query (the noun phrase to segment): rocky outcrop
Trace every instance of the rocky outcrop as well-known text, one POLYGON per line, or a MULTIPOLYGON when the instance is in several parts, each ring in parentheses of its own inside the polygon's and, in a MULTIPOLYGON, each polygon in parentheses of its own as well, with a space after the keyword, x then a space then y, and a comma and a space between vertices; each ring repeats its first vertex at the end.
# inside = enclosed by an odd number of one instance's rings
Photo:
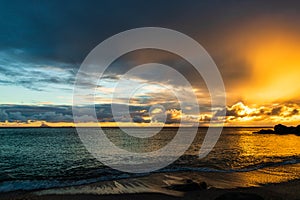
POLYGON ((181 184, 173 184, 166 187, 168 189, 180 191, 188 191, 203 190, 207 189, 207 185, 206 182, 202 182, 198 183, 193 181, 194 180, 188 179, 183 183, 181 184))
POLYGON ((280 135, 293 134, 300 136, 300 125, 299 125, 296 127, 292 126, 290 127, 280 124, 274 126, 274 130, 268 129, 263 129, 257 132, 253 132, 255 133, 262 134, 276 134, 280 135))
POLYGON ((289 127, 279 124, 275 126, 274 129, 275 133, 280 134, 293 134, 300 135, 300 125, 296 126, 298 127, 292 127, 294 126, 289 127))
POLYGON ((262 129, 257 132, 253 132, 255 133, 262 134, 273 134, 276 132, 274 130, 268 129, 262 129))

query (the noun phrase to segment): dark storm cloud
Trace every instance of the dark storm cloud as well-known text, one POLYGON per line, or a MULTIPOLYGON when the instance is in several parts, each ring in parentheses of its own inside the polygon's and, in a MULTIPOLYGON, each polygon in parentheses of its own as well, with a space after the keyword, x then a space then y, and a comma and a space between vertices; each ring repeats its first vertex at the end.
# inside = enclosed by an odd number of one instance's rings
POLYGON ((1 105, 0 108, 0 121, 4 121, 8 120, 10 122, 17 121, 26 122, 29 120, 41 120, 57 122, 61 120, 63 122, 68 121, 72 121, 72 115, 68 107, 64 106, 57 107, 53 106, 33 106, 11 105, 1 105))
POLYGON ((161 26, 163 21, 167 21, 176 17, 178 9, 176 5, 159 2, 119 1, 42 1, 17 1, 1 1, 0 14, 1 12, 1 19, 0 23, 1 29, 0 41, 1 39, 0 49, 18 49, 24 51, 22 55, 32 61, 47 60, 55 60, 59 62, 74 63, 80 63, 89 51, 99 43, 108 37, 119 32, 127 29, 141 26, 154 25, 158 22, 161 26), (166 9, 170 12, 165 13, 166 9), (154 9, 149 9, 150 6, 154 9))
POLYGON ((72 71, 66 69, 58 73, 44 66, 34 66, 36 65, 31 66, 27 64, 23 64, 16 63, 16 65, 10 63, 4 64, 0 63, 0 76, 2 80, 0 81, 0 85, 20 85, 26 88, 39 91, 45 90, 51 87, 55 87, 55 85, 61 88, 64 86, 70 90, 72 88, 69 88, 74 82, 75 77, 72 71))
MULTIPOLYGON (((113 116, 110 104, 99 104, 95 106, 97 118, 99 122, 129 122, 140 123, 161 122, 165 122, 166 124, 187 123, 195 122, 197 119, 190 116, 186 118, 180 118, 181 114, 181 110, 174 107, 166 110, 166 112, 154 116, 150 116, 149 113, 150 106, 129 106, 129 112, 130 116, 126 116, 126 111, 127 105, 119 104, 115 104, 114 106, 118 107, 117 112, 113 116)), ((72 106, 62 105, 43 106, 27 105, 0 105, 0 122, 21 122, 36 121, 59 122, 73 122, 72 106)), ((300 105, 298 104, 280 105, 276 108, 280 107, 281 108, 276 115, 270 115, 272 108, 263 106, 259 107, 248 107, 242 103, 238 103, 226 108, 226 121, 237 122, 246 118, 252 118, 252 120, 268 120, 273 118, 274 116, 283 120, 293 117, 299 117, 300 109, 300 105)), ((209 113, 201 115, 199 121, 201 125, 209 122, 214 123, 220 123, 220 115, 224 113, 223 109, 218 111, 209 113)), ((91 122, 95 120, 87 113, 88 109, 81 107, 79 115, 79 122, 91 122)))
MULTIPOLYGON (((23 105, 0 105, 0 122, 3 122, 7 120, 10 122, 18 121, 22 122, 33 121, 62 122, 73 122, 72 107, 70 106, 45 106, 23 105)), ((133 122, 148 122, 142 118, 145 114, 149 107, 141 106, 131 106, 129 107, 131 119, 125 119, 122 112, 119 110, 115 117, 112 114, 111 105, 105 104, 96 105, 96 112, 99 122, 106 122, 119 121, 117 122, 131 121, 133 118, 133 122)), ((92 122, 92 116, 89 116, 86 112, 85 107, 82 107, 80 111, 80 122, 92 122)), ((124 106, 123 104, 119 106, 124 106)))
MULTIPOLYGON (((25 105, 0 105, 0 122, 5 122, 6 120, 9 122, 22 122, 35 121, 58 122, 73 122, 72 106, 63 105, 61 106, 57 105, 45 106, 25 105)), ((151 121, 149 113, 150 106, 129 106, 129 116, 126 116, 127 110, 127 105, 121 104, 114 104, 114 106, 118 108, 116 113, 113 116, 112 111, 111 104, 99 104, 95 106, 97 118, 99 122, 123 122, 146 123, 150 123, 151 121)), ((94 122, 93 117, 87 112, 90 110, 83 106, 78 112, 78 122, 94 122)), ((166 123, 171 124, 180 122, 180 120, 176 117, 178 113, 181 113, 181 111, 176 109, 166 110, 166 123)), ((154 121, 160 122, 164 122, 163 118, 158 118, 154 121)))
MULTIPOLYGON (((121 75, 127 72, 137 66, 149 63, 157 63, 172 67, 174 69, 181 75, 182 75, 188 80, 190 84, 199 88, 201 87, 204 88, 206 87, 204 82, 201 76, 195 68, 187 61, 183 58, 175 54, 166 51, 151 49, 146 49, 144 50, 137 50, 126 54, 120 57, 111 64, 107 70, 108 78, 112 73, 112 79, 117 75, 121 75)), ((180 82, 178 77, 171 71, 163 73, 161 73, 165 71, 156 70, 144 70, 143 73, 137 73, 136 76, 132 76, 131 78, 138 78, 146 80, 150 83, 166 83, 170 85, 180 86, 185 85, 184 82, 180 82)))
MULTIPOLYGON (((97 0, 85 1, 80 0, 72 1, 40 1, 36 0, 26 1, 6 1, 2 0, 0 3, 0 25, 1 29, 0 38, 0 50, 15 50, 20 53, 20 57, 31 62, 50 62, 55 61, 61 63, 70 63, 75 65, 81 63, 90 50, 102 41, 108 37, 122 31, 133 28, 147 26, 160 26, 181 31, 195 38, 209 50, 213 50, 218 44, 213 43, 224 37, 222 28, 229 28, 239 21, 242 22, 249 18, 259 15, 295 13, 296 8, 299 7, 299 2, 295 1, 157 1, 95 1, 97 0)), ((216 54, 212 54, 222 65, 222 59, 216 54)))

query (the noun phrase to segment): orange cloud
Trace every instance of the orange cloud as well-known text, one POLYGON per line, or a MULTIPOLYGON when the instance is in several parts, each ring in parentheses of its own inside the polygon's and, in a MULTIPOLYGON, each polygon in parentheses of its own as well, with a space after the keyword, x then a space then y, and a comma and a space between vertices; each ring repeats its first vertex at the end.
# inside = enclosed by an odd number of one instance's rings
MULTIPOLYGON (((239 102, 231 106, 227 107, 226 112, 227 112, 226 121, 226 125, 230 126, 232 125, 236 126, 253 125, 265 126, 266 125, 273 125, 279 123, 283 123, 291 125, 298 125, 300 118, 300 106, 296 104, 275 104, 263 106, 259 106, 255 105, 251 106, 248 106, 241 102, 239 102)), ((215 114, 218 115, 218 113, 215 114)))

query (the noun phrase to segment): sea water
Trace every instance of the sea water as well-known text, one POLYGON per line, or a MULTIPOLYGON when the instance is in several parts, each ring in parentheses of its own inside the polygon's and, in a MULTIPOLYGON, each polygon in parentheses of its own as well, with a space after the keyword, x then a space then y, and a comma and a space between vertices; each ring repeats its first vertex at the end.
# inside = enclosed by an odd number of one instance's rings
MULTIPOLYGON (((103 164, 92 156, 87 150, 79 138, 75 128, 0 128, 0 192, 4 192, 20 190, 29 190, 87 184, 99 181, 120 179, 141 176, 148 176, 154 173, 192 172, 211 173, 227 173, 231 174, 251 171, 287 177, 285 180, 299 179, 300 147, 300 143, 299 136, 292 135, 256 134, 252 134, 259 128, 224 128, 220 137, 216 145, 210 153, 205 158, 199 159, 199 153, 207 128, 199 128, 196 137, 188 150, 172 164, 162 169, 151 173, 137 174, 131 174, 115 170, 103 164)), ((157 135, 144 139, 135 139, 127 136, 121 129, 115 128, 103 128, 104 131, 109 139, 117 146, 126 150, 136 152, 150 152, 161 148, 166 145, 173 139, 177 132, 177 128, 164 128, 157 135)), ((119 158, 117 154, 111 151, 110 155, 102 155, 113 164, 118 165, 119 158)), ((132 128, 135 134, 148 132, 150 128, 132 128)), ((128 162, 145 162, 145 161, 128 158, 128 162)), ((88 131, 95 131, 95 128, 87 128, 88 131)))

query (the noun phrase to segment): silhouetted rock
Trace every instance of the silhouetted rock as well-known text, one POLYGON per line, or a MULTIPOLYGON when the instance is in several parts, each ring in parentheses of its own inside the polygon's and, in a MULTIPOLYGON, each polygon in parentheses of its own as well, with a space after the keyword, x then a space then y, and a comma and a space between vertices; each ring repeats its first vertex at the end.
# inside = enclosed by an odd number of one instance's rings
POLYGON ((276 134, 287 134, 291 132, 291 127, 288 127, 284 125, 280 124, 276 125, 275 124, 274 130, 276 134))
POLYGON ((263 134, 274 134, 275 133, 274 130, 268 129, 264 129, 260 130, 258 132, 254 132, 254 133, 263 134))
POLYGON ((299 136, 300 136, 300 125, 298 125, 295 129, 296 134, 295 132, 295 134, 299 136))
POLYGON ((229 192, 224 194, 223 194, 215 199, 216 200, 264 200, 264 198, 256 194, 249 193, 237 192, 229 192))
POLYGON ((184 184, 175 184, 165 187, 172 190, 183 191, 191 191, 207 189, 207 184, 204 182, 199 183, 195 182, 192 180, 188 179, 184 184))
POLYGON ((281 135, 290 134, 294 134, 299 136, 300 134, 300 125, 299 125, 296 127, 290 126, 292 127, 290 127, 280 124, 274 126, 274 131, 270 129, 264 130, 266 129, 263 129, 257 132, 253 132, 255 133, 262 134, 277 134, 281 135))

